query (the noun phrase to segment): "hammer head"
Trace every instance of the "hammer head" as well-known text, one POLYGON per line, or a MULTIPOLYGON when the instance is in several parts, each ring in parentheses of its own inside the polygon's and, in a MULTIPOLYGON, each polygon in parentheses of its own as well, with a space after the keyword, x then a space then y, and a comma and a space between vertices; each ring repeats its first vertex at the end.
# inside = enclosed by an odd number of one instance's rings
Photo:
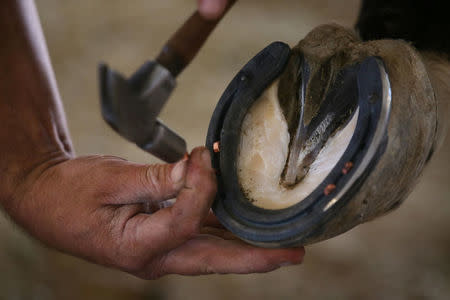
POLYGON ((128 79, 124 78, 121 74, 111 69, 106 64, 100 64, 99 69, 101 109, 104 120, 117 132, 128 140, 137 144, 140 148, 169 163, 175 162, 181 159, 186 152, 186 143, 183 138, 162 123, 157 117, 168 99, 176 84, 175 79, 167 69, 155 62, 151 61, 146 63, 133 75, 128 79))

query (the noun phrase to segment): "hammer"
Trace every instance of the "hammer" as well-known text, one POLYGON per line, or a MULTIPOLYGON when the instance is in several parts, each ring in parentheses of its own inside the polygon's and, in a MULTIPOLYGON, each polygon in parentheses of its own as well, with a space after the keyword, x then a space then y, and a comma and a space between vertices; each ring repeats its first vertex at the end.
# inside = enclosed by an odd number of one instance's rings
POLYGON ((225 10, 221 17, 213 21, 204 19, 197 10, 169 40, 162 49, 156 60, 146 62, 128 79, 119 73, 111 69, 105 64, 101 63, 99 67, 101 110, 104 120, 118 133, 144 150, 164 161, 170 163, 180 160, 187 152, 185 140, 175 132, 165 125, 157 118, 176 85, 176 78, 193 59, 221 19, 237 0, 229 0, 225 10))

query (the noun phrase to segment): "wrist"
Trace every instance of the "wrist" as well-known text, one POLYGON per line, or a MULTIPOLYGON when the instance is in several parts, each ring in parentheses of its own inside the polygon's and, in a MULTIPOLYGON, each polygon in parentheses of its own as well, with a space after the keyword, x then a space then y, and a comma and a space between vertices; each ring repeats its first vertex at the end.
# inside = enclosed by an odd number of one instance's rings
POLYGON ((8 160, 8 156, 2 156, 0 159, 0 167, 2 180, 0 180, 0 204, 9 215, 14 216, 19 208, 23 203, 30 196, 28 192, 36 181, 48 170, 57 165, 72 158, 72 154, 60 149, 56 149, 45 153, 33 153, 20 157, 15 156, 8 160))

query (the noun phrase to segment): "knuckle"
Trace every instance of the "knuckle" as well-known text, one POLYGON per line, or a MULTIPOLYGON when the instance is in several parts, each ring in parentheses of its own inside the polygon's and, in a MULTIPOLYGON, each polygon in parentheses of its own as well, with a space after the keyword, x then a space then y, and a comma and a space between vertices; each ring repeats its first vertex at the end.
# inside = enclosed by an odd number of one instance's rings
POLYGON ((142 175, 142 180, 143 186, 146 186, 153 193, 159 194, 162 189, 162 185, 166 184, 165 183, 165 179, 167 178, 166 174, 167 172, 166 167, 165 169, 163 165, 151 165, 147 167, 146 166, 143 176, 142 175))

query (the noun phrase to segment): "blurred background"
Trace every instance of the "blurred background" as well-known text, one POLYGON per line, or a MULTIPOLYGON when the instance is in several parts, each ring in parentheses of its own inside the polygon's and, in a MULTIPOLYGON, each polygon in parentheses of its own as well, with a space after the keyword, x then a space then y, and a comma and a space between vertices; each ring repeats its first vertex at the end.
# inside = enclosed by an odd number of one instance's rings
MULTIPOLYGON (((268 274, 189 277, 171 276, 155 281, 143 281, 122 273, 91 264, 46 248, 26 235, 4 216, 0 214, 0 299, 223 299, 450 299, 450 139, 447 139, 441 150, 427 167, 421 181, 409 198, 398 210, 380 219, 360 226, 336 238, 308 247, 303 266, 288 267, 268 274)), ((101 59, 128 75, 147 59, 155 57, 165 41, 195 8, 195 0, 80 0, 74 1, 36 0, 66 112, 71 133, 78 154, 112 154, 143 163, 151 163, 156 161, 112 132, 100 118, 96 66, 101 59)), ((356 20, 359 8, 359 0, 241 0, 230 12, 193 63, 179 78, 178 87, 163 112, 162 119, 187 139, 190 148, 204 144, 209 119, 220 96, 231 79, 249 59, 272 41, 279 40, 293 45, 319 24, 331 22, 352 26, 356 20)))

